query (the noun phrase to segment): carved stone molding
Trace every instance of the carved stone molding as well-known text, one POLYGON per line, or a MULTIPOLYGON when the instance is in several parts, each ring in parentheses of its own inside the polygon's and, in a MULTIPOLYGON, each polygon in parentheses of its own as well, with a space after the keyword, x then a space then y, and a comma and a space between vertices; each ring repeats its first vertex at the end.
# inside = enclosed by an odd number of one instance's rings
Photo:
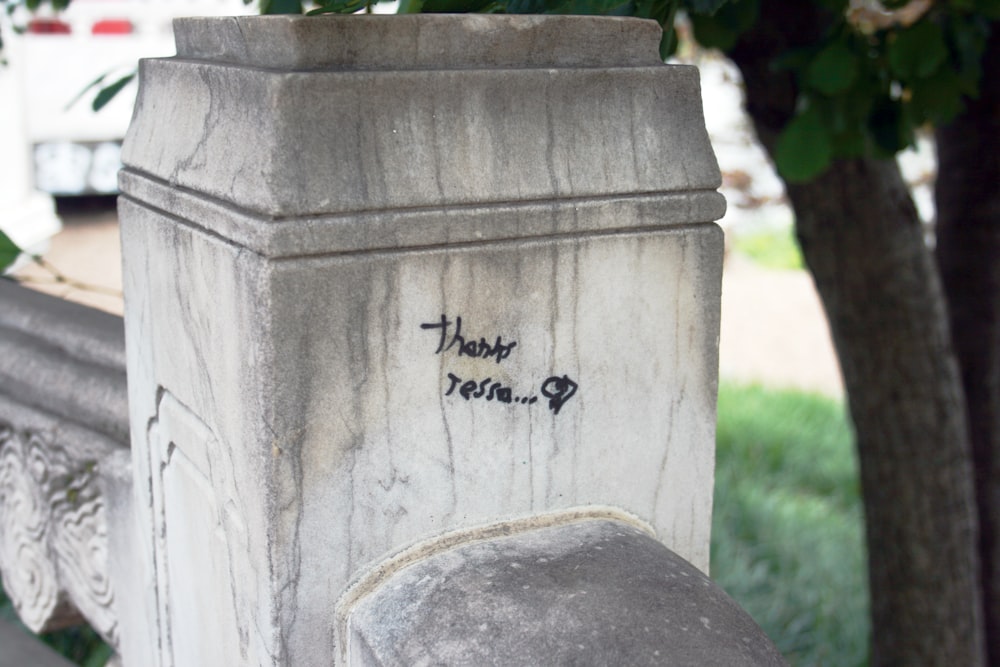
POLYGON ((104 506, 98 482, 98 459, 70 450, 59 441, 59 430, 19 430, 7 423, 0 422, 0 572, 5 590, 25 624, 35 632, 44 632, 87 620, 112 645, 117 645, 117 621, 113 612, 113 593, 108 570, 108 532, 104 506))
POLYGON ((118 646, 118 624, 112 608, 112 587, 108 565, 108 530, 105 500, 102 496, 104 463, 113 452, 127 451, 129 431, 122 318, 0 281, 0 450, 0 571, 4 587, 26 625, 38 633, 86 620, 108 641, 118 646))
POLYGON ((247 561, 248 535, 232 473, 231 452, 221 447, 213 431, 198 415, 167 390, 159 390, 157 412, 148 429, 152 474, 153 518, 150 528, 154 533, 160 631, 160 666, 181 666, 194 664, 225 665, 239 655, 246 665, 257 661, 249 658, 251 621, 248 612, 255 604, 256 589, 246 574, 251 570, 247 561), (205 635, 215 637, 214 645, 195 652, 196 638, 205 635), (210 616, 197 613, 204 600, 213 600, 210 616))

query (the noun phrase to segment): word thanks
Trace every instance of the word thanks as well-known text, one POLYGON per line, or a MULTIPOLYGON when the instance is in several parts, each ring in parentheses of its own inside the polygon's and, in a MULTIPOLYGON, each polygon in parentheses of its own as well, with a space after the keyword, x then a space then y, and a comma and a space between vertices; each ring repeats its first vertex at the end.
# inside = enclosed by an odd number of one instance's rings
POLYGON ((482 336, 477 342, 473 337, 468 340, 462 335, 462 316, 457 316, 454 322, 448 320, 446 315, 442 314, 438 323, 423 323, 419 325, 423 329, 440 329, 440 340, 435 354, 440 354, 448 351, 457 345, 457 355, 462 356, 467 356, 479 358, 494 358, 498 364, 509 356, 518 342, 514 341, 504 344, 501 336, 497 336, 495 341, 492 345, 482 336), (448 336, 449 329, 454 323, 454 329, 449 342, 448 336))

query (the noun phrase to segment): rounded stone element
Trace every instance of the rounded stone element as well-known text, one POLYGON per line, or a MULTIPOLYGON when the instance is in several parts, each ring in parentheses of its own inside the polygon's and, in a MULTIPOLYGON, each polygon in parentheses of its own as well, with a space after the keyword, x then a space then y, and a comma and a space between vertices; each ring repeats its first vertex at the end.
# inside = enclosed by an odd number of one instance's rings
POLYGON ((641 530, 615 520, 589 520, 466 545, 441 552, 397 572, 357 603, 349 619, 349 664, 403 665, 418 664, 541 664, 778 666, 786 663, 774 645, 744 610, 702 572, 641 530))

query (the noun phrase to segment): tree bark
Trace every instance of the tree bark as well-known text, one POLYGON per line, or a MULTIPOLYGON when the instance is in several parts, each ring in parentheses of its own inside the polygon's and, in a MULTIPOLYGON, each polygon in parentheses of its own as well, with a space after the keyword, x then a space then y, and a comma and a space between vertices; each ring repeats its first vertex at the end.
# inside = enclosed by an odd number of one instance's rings
POLYGON ((841 163, 811 184, 790 187, 803 252, 824 302, 848 392, 850 411, 856 429, 866 521, 873 626, 872 665, 982 665, 982 641, 974 495, 963 394, 950 342, 942 292, 929 250, 924 243, 920 222, 895 163, 854 160, 841 163))
MULTIPOLYGON (((872 665, 984 665, 977 543, 978 537, 968 430, 962 384, 951 342, 943 293, 932 255, 924 242, 920 221, 895 162, 855 159, 838 161, 823 175, 808 183, 787 186, 801 246, 824 305, 842 369, 859 452, 868 546, 872 623, 872 665)), ((749 113, 765 147, 773 152, 776 138, 794 112, 797 90, 794 76, 771 68, 774 56, 815 43, 829 19, 815 3, 762 0, 760 18, 730 54, 743 73, 749 113)))
POLYGON ((1000 664, 1000 37, 997 23, 982 62, 984 69, 979 98, 968 103, 966 111, 948 126, 937 131, 939 173, 936 185, 937 215, 937 256, 949 306, 950 322, 966 395, 976 478, 976 492, 980 521, 980 544, 987 648, 990 664, 1000 664))

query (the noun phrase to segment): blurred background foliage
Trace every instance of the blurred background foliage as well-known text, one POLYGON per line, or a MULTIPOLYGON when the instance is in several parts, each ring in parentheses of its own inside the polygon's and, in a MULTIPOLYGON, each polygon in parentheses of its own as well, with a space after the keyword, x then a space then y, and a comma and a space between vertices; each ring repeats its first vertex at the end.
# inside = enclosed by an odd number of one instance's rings
POLYGON ((722 382, 719 393, 715 503, 713 516, 711 576, 752 615, 791 663, 796 666, 855 667, 867 664, 869 625, 866 562, 857 464, 852 436, 842 402, 814 394, 722 382))
MULTIPOLYGON (((39 639, 68 659, 83 667, 103 667, 114 652, 90 626, 82 625, 40 635, 39 639)), ((20 621, 12 603, 0 586, 0 620, 10 623, 23 629, 25 633, 31 633, 20 621)))

